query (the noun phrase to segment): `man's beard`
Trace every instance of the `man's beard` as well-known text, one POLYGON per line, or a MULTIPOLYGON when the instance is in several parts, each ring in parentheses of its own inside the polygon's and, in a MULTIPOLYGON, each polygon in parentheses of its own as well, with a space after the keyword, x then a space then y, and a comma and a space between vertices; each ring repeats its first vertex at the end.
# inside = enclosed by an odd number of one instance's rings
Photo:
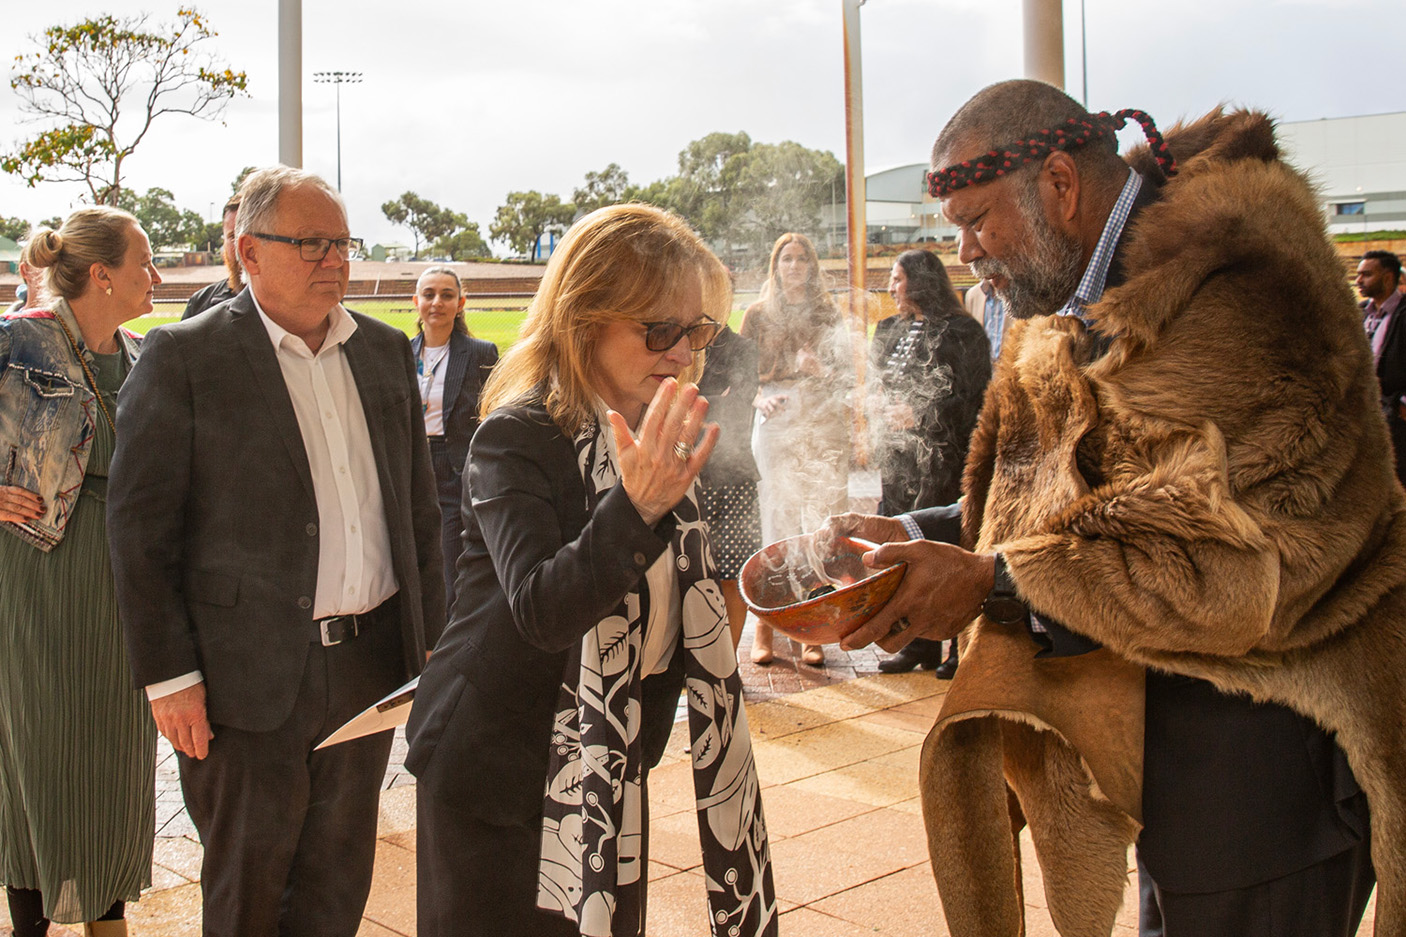
POLYGON ((1021 190, 1017 197, 1018 210, 1026 224, 1026 243, 1004 261, 988 257, 973 261, 969 268, 980 278, 1001 277, 1005 284, 995 291, 1012 317, 1022 319, 1054 313, 1072 298, 1083 275, 1082 249, 1077 239, 1056 230, 1046 217, 1038 198, 1038 191, 1033 182, 1021 190))
POLYGON ((237 260, 225 259, 225 266, 227 274, 227 285, 234 292, 239 292, 243 287, 242 269, 237 260))

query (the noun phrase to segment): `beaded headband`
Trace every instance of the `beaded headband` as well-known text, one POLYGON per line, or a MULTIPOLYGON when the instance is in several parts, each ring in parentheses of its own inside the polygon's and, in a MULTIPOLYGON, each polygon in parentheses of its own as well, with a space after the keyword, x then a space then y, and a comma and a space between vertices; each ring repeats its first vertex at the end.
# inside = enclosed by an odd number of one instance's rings
POLYGON ((1153 156, 1168 178, 1176 173, 1176 165, 1168 146, 1149 115, 1137 109, 1124 109, 1115 113, 1101 112, 1086 119, 1071 118, 1059 127, 1040 130, 1036 135, 990 151, 981 157, 927 173, 925 177, 928 194, 935 198, 942 198, 970 185, 993 181, 1033 161, 1043 161, 1052 151, 1067 151, 1079 148, 1095 140, 1111 136, 1124 126, 1129 118, 1140 124, 1150 144, 1153 156))

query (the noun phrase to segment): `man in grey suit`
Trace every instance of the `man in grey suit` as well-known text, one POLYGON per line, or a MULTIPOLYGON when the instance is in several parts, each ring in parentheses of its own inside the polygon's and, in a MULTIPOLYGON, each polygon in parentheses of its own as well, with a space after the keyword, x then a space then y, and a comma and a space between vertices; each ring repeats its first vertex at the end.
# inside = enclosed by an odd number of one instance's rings
POLYGON ((186 804, 205 847, 202 881, 205 935, 355 935, 371 882, 379 788, 392 743, 389 731, 317 752, 313 747, 341 724, 418 672, 445 619, 438 511, 408 340, 399 331, 343 308, 352 240, 341 199, 321 178, 280 166, 252 173, 243 185, 235 239, 249 288, 199 317, 153 331, 119 399, 118 437, 109 485, 109 527, 119 604, 136 683, 147 689, 157 726, 177 749, 186 804))

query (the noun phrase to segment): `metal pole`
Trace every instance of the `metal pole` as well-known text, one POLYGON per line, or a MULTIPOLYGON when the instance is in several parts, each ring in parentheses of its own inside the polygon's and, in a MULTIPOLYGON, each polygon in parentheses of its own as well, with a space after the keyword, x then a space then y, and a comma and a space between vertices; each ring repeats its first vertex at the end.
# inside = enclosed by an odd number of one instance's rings
POLYGON ((337 174, 337 191, 342 192, 341 150, 340 141, 340 86, 344 83, 359 83, 362 79, 362 73, 358 72, 336 70, 313 72, 313 80, 317 83, 333 83, 335 87, 336 115, 336 152, 337 174))
POLYGON ((279 102, 279 162, 290 167, 301 168, 303 159, 302 148, 301 53, 301 0, 279 0, 278 12, 279 102))
POLYGON ((1024 57, 1025 77, 1043 81, 1060 88, 1064 87, 1064 68, 1062 0, 1024 0, 1024 57))
POLYGON ((1081 87, 1083 95, 1082 105, 1087 111, 1088 105, 1088 87, 1087 64, 1088 64, 1086 18, 1085 14, 1086 0, 1080 0, 1081 53, 1082 69, 1082 78, 1081 87))
MULTIPOLYGON (((862 90, 862 64, 859 9, 866 0, 843 0, 846 141, 847 255, 849 308, 854 365, 858 383, 855 399, 864 400, 867 326, 866 283, 867 261, 867 199, 864 168, 862 90)), ((854 407, 855 442, 864 439, 862 407, 854 407)), ((867 462, 867 453, 861 449, 857 454, 860 464, 867 462)))
POLYGON ((340 194, 342 190, 341 154, 340 147, 340 81, 335 84, 336 90, 336 148, 337 170, 337 189, 340 194))

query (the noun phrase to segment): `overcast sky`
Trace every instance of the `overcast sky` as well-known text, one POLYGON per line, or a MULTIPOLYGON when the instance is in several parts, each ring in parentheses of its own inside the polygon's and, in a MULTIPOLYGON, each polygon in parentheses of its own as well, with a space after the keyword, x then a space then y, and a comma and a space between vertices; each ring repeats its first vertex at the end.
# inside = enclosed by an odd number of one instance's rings
MULTIPOLYGON (((334 88, 311 82, 311 72, 337 69, 363 71, 364 83, 342 87, 342 173, 353 233, 373 242, 410 242, 410 234, 387 223, 378 206, 408 189, 468 215, 484 232, 509 190, 536 189, 568 198, 587 173, 617 161, 637 183, 674 174, 678 152, 690 141, 714 131, 745 131, 757 142, 793 141, 844 156, 841 0, 341 0, 304 0, 304 158, 306 167, 336 179, 334 88)), ((1406 23, 1399 0, 1184 0, 1172 6, 1139 0, 1086 0, 1090 109, 1142 108, 1164 126, 1223 102, 1256 106, 1289 121, 1406 110, 1398 68, 1406 23)), ((940 126, 965 99, 988 83, 1021 75, 1021 0, 868 0, 862 12, 866 170, 923 161, 940 126)), ((276 0, 221 0, 196 4, 221 35, 208 45, 249 79, 250 96, 232 101, 220 125, 171 116, 160 122, 127 164, 126 185, 170 188, 180 205, 210 218, 222 205, 240 168, 277 161, 276 0)), ((45 26, 109 12, 174 19, 178 1, 7 2, 0 39, 0 62, 11 62, 45 26)), ((0 214, 38 220, 76 207, 82 187, 51 185, 31 189, 0 175, 0 214)), ((1065 0, 1066 89, 1081 98, 1080 2, 1065 0)), ((0 86, 0 150, 9 151, 25 132, 12 91, 0 86)))

